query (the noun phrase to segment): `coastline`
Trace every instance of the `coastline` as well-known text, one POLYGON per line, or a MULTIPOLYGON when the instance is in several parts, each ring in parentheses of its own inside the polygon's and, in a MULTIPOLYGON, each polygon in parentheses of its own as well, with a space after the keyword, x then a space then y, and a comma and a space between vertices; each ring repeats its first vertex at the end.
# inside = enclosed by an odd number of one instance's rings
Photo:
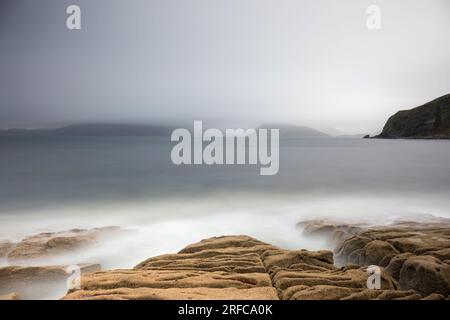
MULTIPOLYGON (((74 288, 64 293, 68 275, 64 271, 65 266, 53 266, 31 265, 0 268, 0 299, 36 299, 25 289, 33 286, 37 289, 44 283, 54 281, 60 293, 56 298, 81 300, 90 299, 219 299, 295 300, 386 299, 448 299, 450 290, 450 219, 419 216, 414 220, 403 219, 387 225, 372 225, 363 221, 310 220, 300 222, 298 231, 309 237, 319 237, 328 241, 335 250, 286 250, 247 236, 223 236, 210 238, 189 245, 175 254, 166 254, 150 258, 130 269, 104 270, 97 264, 83 264, 80 289, 74 288), (374 265, 380 268, 380 289, 368 288, 369 268, 374 265)), ((31 242, 39 246, 30 247, 30 238, 43 240, 43 236, 27 238, 25 242, 14 245, 5 250, 14 258, 20 248, 22 260, 32 260, 52 248, 51 254, 62 254, 66 250, 84 249, 86 238, 93 242, 87 245, 95 245, 99 235, 105 232, 123 232, 116 228, 99 228, 94 230, 77 230, 71 234, 63 233, 46 234, 45 241, 31 242), (42 252, 35 248, 46 248, 42 252)))

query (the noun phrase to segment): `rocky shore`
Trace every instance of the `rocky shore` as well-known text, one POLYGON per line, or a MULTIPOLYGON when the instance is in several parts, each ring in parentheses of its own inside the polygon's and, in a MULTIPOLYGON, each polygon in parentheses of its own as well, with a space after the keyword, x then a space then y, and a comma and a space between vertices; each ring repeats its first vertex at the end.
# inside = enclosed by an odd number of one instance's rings
POLYGON ((82 278, 81 289, 69 292, 63 299, 281 299, 285 300, 334 299, 444 299, 443 291, 436 287, 436 292, 425 292, 407 288, 403 289, 390 273, 381 267, 381 286, 379 290, 368 289, 367 284, 368 275, 366 266, 351 264, 341 267, 335 266, 332 251, 284 250, 246 236, 227 236, 207 239, 182 249, 179 253, 160 256, 148 259, 132 269, 95 272, 86 275, 82 278))
POLYGON ((413 290, 423 297, 444 298, 450 296, 450 220, 430 217, 425 217, 420 221, 400 220, 391 224, 380 226, 361 223, 339 223, 328 220, 314 220, 301 223, 304 233, 313 236, 325 236, 334 248, 334 255, 337 265, 344 265, 355 264, 361 266, 376 265, 382 267, 389 276, 393 279, 400 290, 413 290))
MULTIPOLYGON (((326 237, 334 251, 285 250, 244 235, 215 237, 189 245, 178 252, 150 258, 129 269, 100 271, 88 265, 82 275, 80 289, 70 289, 62 298, 67 300, 92 299, 253 299, 282 300, 395 299, 446 299, 450 294, 450 220, 427 217, 425 221, 400 221, 382 226, 359 222, 340 222, 329 220, 312 220, 298 223, 304 235, 312 237, 326 237), (373 264, 380 270, 380 289, 368 288, 369 270, 373 264)), ((8 267, 0 269, 0 299, 27 299, 26 288, 30 283, 39 283, 38 279, 60 278, 60 283, 68 276, 62 273, 61 266, 53 267, 8 267)))
POLYGON ((28 264, 38 263, 43 260, 48 260, 64 254, 75 252, 96 244, 101 241, 126 232, 118 227, 104 227, 86 230, 82 229, 75 229, 58 232, 47 232, 27 237, 16 243, 6 240, 0 240, 0 259, 5 259, 11 264, 28 264))
MULTIPOLYGON (((81 228, 58 232, 46 232, 27 237, 16 243, 6 240, 0 241, 0 259, 6 262, 8 266, 0 267, 0 300, 35 299, 58 299, 67 293, 67 280, 71 273, 67 265, 55 265, 51 263, 59 257, 80 252, 90 246, 98 245, 102 241, 106 241, 127 231, 115 227, 106 227, 85 230, 81 228)), ((81 273, 97 271, 101 269, 100 264, 73 261, 79 267, 81 273)))

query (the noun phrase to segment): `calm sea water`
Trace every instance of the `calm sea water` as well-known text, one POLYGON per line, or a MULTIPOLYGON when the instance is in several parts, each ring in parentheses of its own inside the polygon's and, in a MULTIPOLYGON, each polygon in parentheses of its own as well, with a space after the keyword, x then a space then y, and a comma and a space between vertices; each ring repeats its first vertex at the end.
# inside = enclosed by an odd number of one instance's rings
POLYGON ((324 246, 320 243, 304 242, 294 224, 303 219, 317 217, 364 217, 382 221, 406 214, 426 213, 450 217, 450 141, 340 139, 281 139, 280 144, 280 170, 277 176, 259 176, 259 166, 238 165, 224 166, 174 166, 170 160, 171 143, 167 138, 157 137, 28 137, 23 138, 0 138, 0 238, 16 240, 35 232, 60 230, 77 227, 95 227, 107 225, 117 225, 138 230, 139 235, 115 247, 84 254, 83 260, 101 260, 112 266, 127 266, 158 253, 176 251, 187 244, 207 236, 226 234, 248 234, 284 247, 293 248, 301 247, 314 248, 324 246))

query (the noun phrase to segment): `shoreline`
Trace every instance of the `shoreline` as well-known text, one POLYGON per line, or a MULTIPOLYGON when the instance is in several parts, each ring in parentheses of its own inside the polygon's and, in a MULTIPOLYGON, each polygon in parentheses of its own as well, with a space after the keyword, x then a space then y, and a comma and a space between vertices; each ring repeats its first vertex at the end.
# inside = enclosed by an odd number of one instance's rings
MULTIPOLYGON (((16 267, 12 266, 0 268, 0 299, 45 299, 52 295, 49 288, 46 292, 47 296, 40 296, 33 292, 52 282, 53 288, 61 294, 52 298, 61 299, 280 299, 326 299, 447 299, 450 294, 450 219, 422 216, 413 221, 405 219, 383 226, 354 221, 313 220, 298 222, 304 236, 325 239, 335 250, 286 250, 247 236, 225 236, 209 238, 187 246, 176 254, 166 254, 150 258, 129 269, 101 270, 101 266, 95 263, 83 264, 80 289, 67 290, 66 283, 69 275, 64 271, 67 266, 46 266, 40 265, 16 267), (368 267, 374 265, 380 268, 380 289, 375 290, 367 288, 369 276, 368 267)), ((66 251, 81 250, 85 247, 95 245, 100 241, 108 241, 108 236, 119 234, 125 230, 110 227, 87 230, 76 229, 64 232, 42 234, 26 238, 22 244, 1 243, 0 252, 8 252, 10 263, 24 261, 28 264, 32 264, 33 259, 62 254, 66 251)))

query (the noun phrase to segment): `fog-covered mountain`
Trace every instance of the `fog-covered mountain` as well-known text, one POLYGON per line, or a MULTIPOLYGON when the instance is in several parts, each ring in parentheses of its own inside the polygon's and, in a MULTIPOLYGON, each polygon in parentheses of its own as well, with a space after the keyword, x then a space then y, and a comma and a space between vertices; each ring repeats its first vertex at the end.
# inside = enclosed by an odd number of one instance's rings
POLYGON ((264 124, 259 127, 259 129, 280 129, 280 136, 285 137, 291 137, 312 138, 322 138, 329 137, 329 135, 317 130, 308 127, 286 124, 264 124))
POLYGON ((170 134, 171 129, 167 127, 156 125, 121 124, 80 124, 76 125, 72 125, 51 129, 12 129, 0 130, 0 136, 165 136, 170 134))

